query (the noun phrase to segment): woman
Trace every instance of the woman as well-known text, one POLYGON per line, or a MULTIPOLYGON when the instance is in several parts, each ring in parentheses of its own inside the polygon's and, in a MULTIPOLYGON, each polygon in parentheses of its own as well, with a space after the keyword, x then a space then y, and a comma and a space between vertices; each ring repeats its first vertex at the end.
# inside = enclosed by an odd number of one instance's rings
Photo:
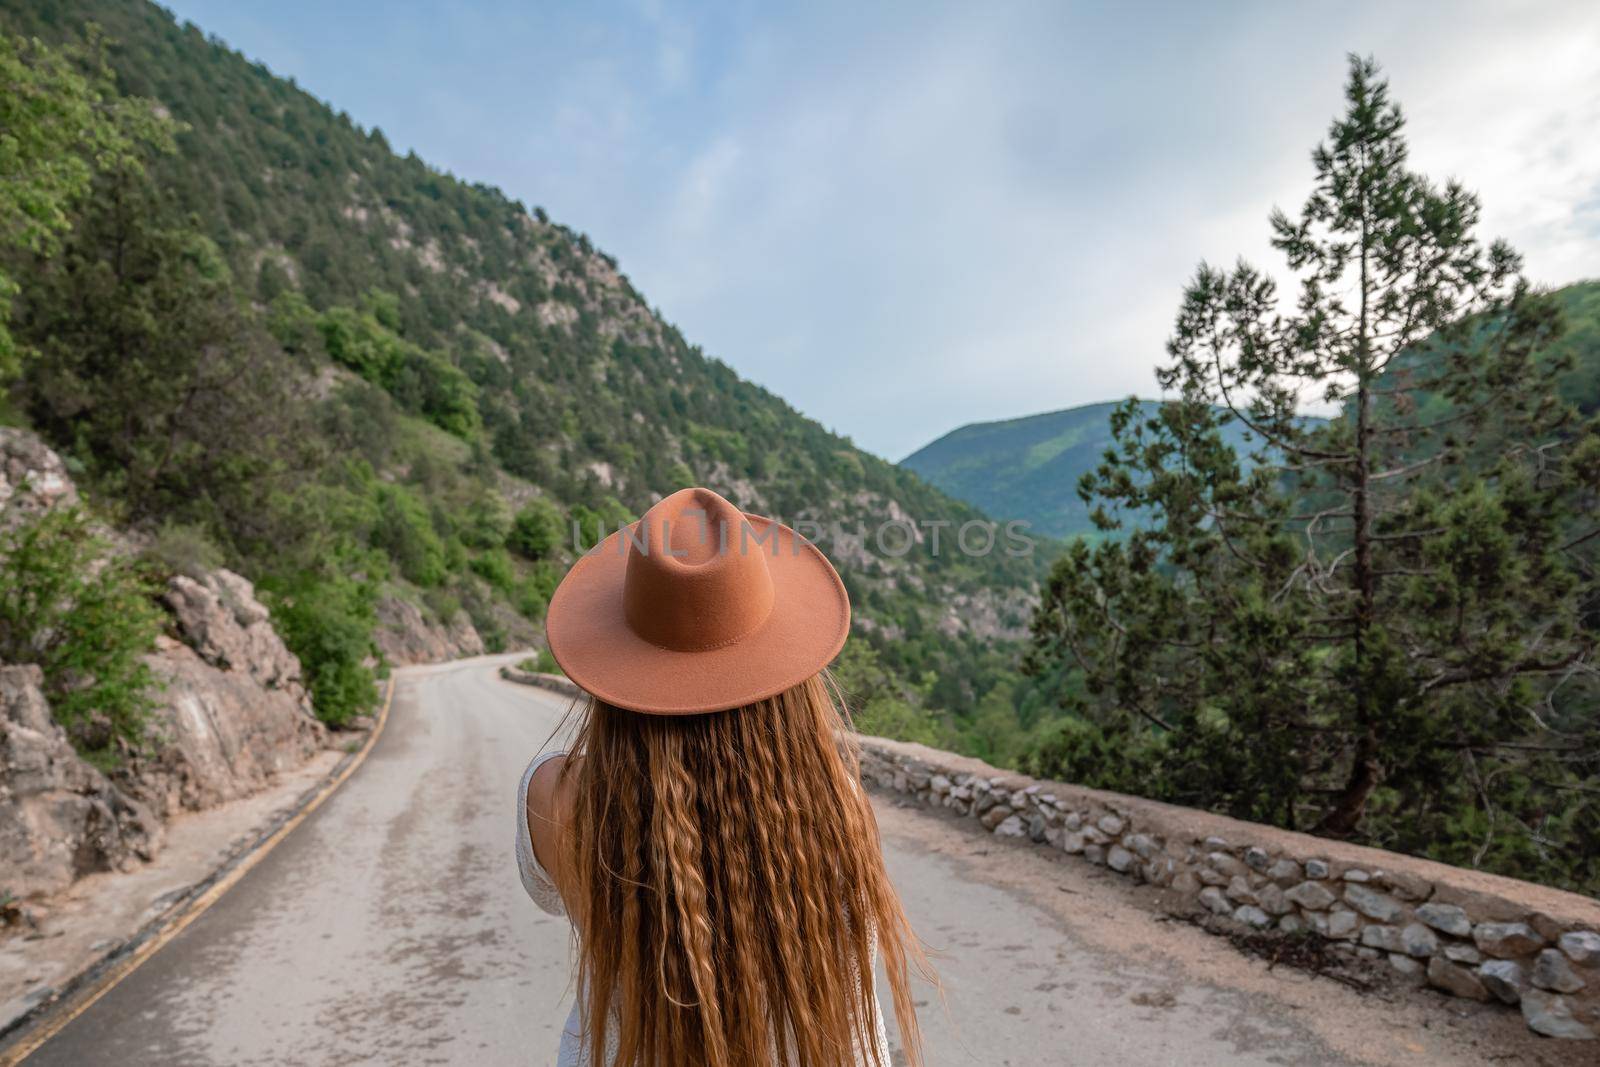
POLYGON ((571 752, 543 754, 524 773, 518 797, 518 861, 526 890, 544 910, 572 917, 577 943, 577 1001, 563 1037, 558 1064, 633 1067, 890 1066, 871 965, 881 952, 907 1057, 921 1063, 908 972, 926 967, 883 866, 874 816, 861 788, 849 736, 823 672, 849 633, 849 600, 838 576, 821 552, 782 524, 742 513, 709 489, 685 489, 656 504, 637 524, 608 538, 576 564, 552 597, 546 624, 550 650, 569 678, 592 696, 571 752))

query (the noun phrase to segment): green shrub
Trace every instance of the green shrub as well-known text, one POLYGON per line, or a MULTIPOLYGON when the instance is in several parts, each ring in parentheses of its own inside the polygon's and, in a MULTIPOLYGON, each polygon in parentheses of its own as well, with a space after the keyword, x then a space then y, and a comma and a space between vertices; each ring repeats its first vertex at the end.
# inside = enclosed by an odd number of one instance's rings
POLYGON ((372 636, 376 621, 376 589, 370 581, 360 581, 344 576, 303 572, 262 582, 263 594, 273 615, 273 625, 288 646, 300 659, 318 718, 334 727, 374 708, 378 698, 375 676, 368 662, 379 655, 372 636))
POLYGON ((543 618, 549 601, 561 579, 562 573, 558 567, 544 560, 535 564, 530 574, 516 586, 515 599, 518 611, 527 618, 537 621, 543 618))
POLYGON ((404 486, 384 485, 377 488, 378 521, 373 533, 373 545, 387 553, 405 577, 420 586, 431 587, 443 582, 448 570, 445 545, 433 528, 426 509, 414 493, 404 486))
POLYGON ((519 662, 518 668, 526 672, 560 675, 565 675, 548 648, 540 648, 535 655, 519 662))
POLYGON ((512 533, 514 525, 513 517, 505 500, 499 493, 490 490, 479 495, 463 511, 460 521, 459 536, 466 546, 477 549, 495 549, 503 547, 512 533))
POLYGON ((511 594, 516 585, 516 577, 509 554, 501 547, 480 554, 469 562, 470 569, 495 589, 506 594, 511 594))
POLYGON ((442 588, 424 590, 422 596, 423 602, 430 613, 438 623, 447 625, 463 610, 461 601, 454 591, 442 588))
POLYGON ((109 555, 108 545, 95 534, 87 517, 78 509, 57 509, 4 535, 0 545, 0 662, 39 665, 54 716, 82 752, 99 755, 102 763, 113 759, 118 741, 139 745, 152 702, 153 674, 143 657, 152 650, 166 616, 152 600, 157 588, 133 561, 109 555))
POLYGON ((148 546, 142 551, 141 556, 163 575, 184 575, 198 580, 207 572, 222 566, 224 562, 223 554, 210 539, 205 529, 198 525, 177 523, 169 521, 161 526, 148 546))
POLYGON ((548 558, 561 544, 565 535, 565 525, 561 511, 546 498, 536 498, 528 503, 516 516, 507 541, 509 547, 531 560, 542 560, 548 558))

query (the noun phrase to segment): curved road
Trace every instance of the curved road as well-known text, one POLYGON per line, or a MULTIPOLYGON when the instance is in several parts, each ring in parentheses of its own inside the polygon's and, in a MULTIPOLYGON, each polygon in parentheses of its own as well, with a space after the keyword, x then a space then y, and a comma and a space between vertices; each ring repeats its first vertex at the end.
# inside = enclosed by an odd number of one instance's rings
MULTIPOLYGON (((489 659, 401 671, 386 733, 359 772, 220 902, 30 1058, 29 1065, 239 1065, 327 1067, 350 1064, 550 1064, 570 1002, 568 926, 537 911, 522 894, 511 857, 515 785, 525 764, 560 728, 569 702, 552 694, 502 682, 489 659)), ((889 864, 920 934, 937 950, 945 1004, 930 990, 922 1012, 932 1065, 1177 1064, 1307 1064, 1467 1062, 1473 1034, 1428 1032, 1406 1007, 1361 1000, 1333 983, 1266 971, 1186 926, 1159 923, 1122 885, 1086 865, 1062 863, 878 797, 889 864)))

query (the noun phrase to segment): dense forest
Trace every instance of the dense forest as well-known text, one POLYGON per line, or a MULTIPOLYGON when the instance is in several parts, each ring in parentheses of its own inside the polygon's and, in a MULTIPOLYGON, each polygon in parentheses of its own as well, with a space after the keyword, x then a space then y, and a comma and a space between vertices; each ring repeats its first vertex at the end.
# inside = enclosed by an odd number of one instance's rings
POLYGON ((102 514, 144 539, 154 569, 223 562, 254 579, 272 600, 280 629, 308 666, 323 714, 336 721, 368 701, 373 628, 384 600, 410 599, 433 621, 469 618, 491 648, 537 643, 547 597, 576 552, 682 484, 709 484, 751 511, 817 524, 856 604, 857 640, 840 673, 858 690, 863 722, 883 730, 912 721, 954 742, 968 729, 972 708, 1009 676, 1047 555, 934 551, 929 524, 953 530, 984 516, 822 427, 688 343, 589 240, 493 189, 444 175, 225 46, 149 3, 63 2, 0 4, 16 123, 32 123, 40 138, 27 144, 51 203, 20 202, 3 251, 10 302, 8 420, 32 426, 71 458, 102 514))

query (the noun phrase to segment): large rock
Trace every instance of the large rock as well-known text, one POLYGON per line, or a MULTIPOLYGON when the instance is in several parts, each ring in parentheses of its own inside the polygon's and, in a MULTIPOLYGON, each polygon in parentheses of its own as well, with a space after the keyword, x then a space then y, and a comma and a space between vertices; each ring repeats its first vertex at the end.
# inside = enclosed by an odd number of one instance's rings
POLYGON ((1427 963, 1427 979, 1429 984, 1453 995, 1481 1002, 1489 1000, 1489 994, 1480 978, 1470 970, 1435 955, 1427 963))
POLYGON ((442 662, 447 660, 484 654, 485 648, 482 639, 464 612, 459 612, 449 624, 443 626, 427 622, 417 604, 398 596, 386 596, 379 599, 376 608, 378 623, 374 636, 379 649, 390 663, 400 665, 442 662))
MULTIPOLYGON (((157 851, 163 836, 159 819, 182 808, 202 808, 257 791, 275 773, 297 766, 326 744, 326 729, 314 717, 297 658, 283 645, 249 582, 230 571, 174 577, 163 595, 177 640, 163 636, 147 659, 159 681, 145 747, 127 757, 109 778, 79 758, 45 706, 37 667, 5 667, 0 699, 0 888, 18 895, 52 892, 90 871, 122 868, 157 851)), ((61 459, 31 433, 0 428, 0 530, 32 520, 54 508, 78 503, 77 493, 61 459)), ((128 540, 107 530, 114 554, 129 550, 128 540)))
POLYGON ((1474 928, 1473 935, 1477 948, 1488 956, 1504 959, 1509 959, 1529 955, 1543 946, 1544 940, 1527 923, 1517 922, 1481 923, 1474 928))
POLYGON ((313 716, 310 701, 298 680, 298 661, 281 646, 262 665, 216 666, 191 647, 163 637, 149 661, 164 689, 152 728, 160 743, 132 757, 116 777, 129 791, 146 799, 166 817, 184 809, 195 810, 252 794, 279 773, 299 765, 327 744, 327 729, 313 716), (282 684, 268 689, 256 675, 278 676, 282 684), (293 670, 287 678, 275 672, 293 670))
POLYGON ((1379 923, 1393 923, 1403 915, 1405 909, 1398 901, 1387 895, 1357 883, 1348 884, 1344 892, 1345 900, 1356 910, 1379 923))
POLYGON ((1531 1030, 1549 1037, 1582 1040, 1593 1040, 1597 1038, 1595 1030, 1578 1020, 1573 1014, 1571 1002, 1564 996, 1538 989, 1530 989, 1522 997, 1521 1006, 1524 1018, 1531 1030))
POLYGON ((65 888, 78 878, 96 871, 125 869, 140 860, 147 860, 159 849, 163 835, 162 825, 146 806, 126 794, 75 753, 63 729, 54 721, 41 690, 42 676, 37 666, 0 666, 0 892, 23 898, 48 894, 65 888))
POLYGON ((1600 969, 1600 934, 1590 931, 1573 931, 1562 935, 1559 939, 1559 947, 1572 961, 1580 966, 1591 969, 1600 969))
POLYGON ((1471 934, 1472 924, 1464 909, 1454 905, 1429 902, 1418 907, 1415 913, 1418 920, 1439 931, 1459 937, 1466 937, 1471 934))
POLYGON ((1556 949, 1548 948, 1541 951, 1535 961, 1531 975, 1531 983, 1538 988, 1561 993, 1574 993, 1586 987, 1586 981, 1577 975, 1567 957, 1556 949))
POLYGON ((164 596, 180 641, 162 638, 149 661, 163 688, 151 732, 159 743, 131 758, 117 776, 129 791, 147 799, 165 816, 182 809, 199 809, 254 793, 278 773, 299 765, 327 743, 327 729, 317 720, 301 678, 301 665, 272 628, 268 611, 256 598, 250 582, 228 570, 217 570, 197 578, 174 576, 164 596))
POLYGON ((1521 964, 1513 960, 1496 959, 1483 963, 1478 969, 1478 974, 1485 987, 1500 1000, 1508 1004, 1517 1004, 1528 987, 1527 977, 1521 964))
POLYGON ((0 529, 11 529, 36 517, 56 506, 77 504, 79 498, 74 485, 60 457, 33 434, 14 428, 0 427, 0 529))

